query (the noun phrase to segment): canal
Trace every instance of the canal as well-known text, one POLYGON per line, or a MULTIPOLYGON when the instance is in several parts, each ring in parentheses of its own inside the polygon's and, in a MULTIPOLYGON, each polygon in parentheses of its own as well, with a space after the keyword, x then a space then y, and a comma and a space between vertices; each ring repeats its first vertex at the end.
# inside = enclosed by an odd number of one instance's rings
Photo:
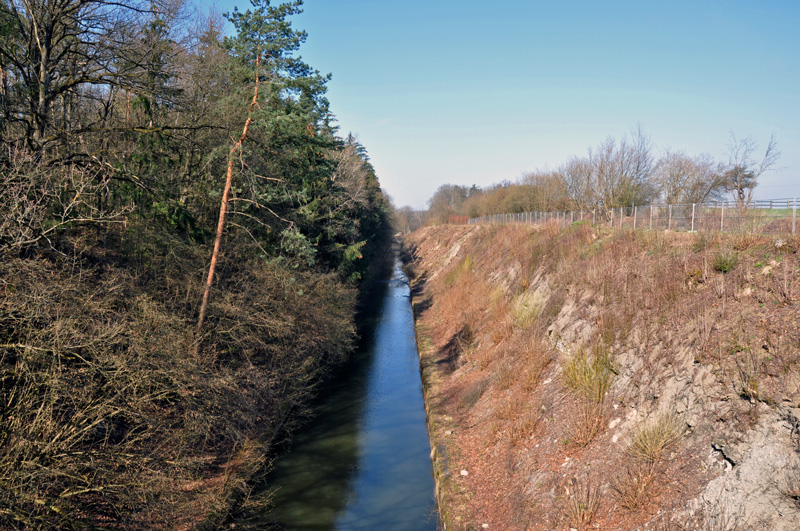
POLYGON ((380 283, 362 312, 360 345, 351 360, 325 390, 315 408, 315 418, 295 435, 290 450, 275 460, 268 482, 257 496, 271 496, 274 509, 267 514, 246 514, 236 524, 241 529, 330 530, 350 531, 363 530, 434 531, 437 523, 431 462, 408 282, 396 257, 391 278, 380 283))

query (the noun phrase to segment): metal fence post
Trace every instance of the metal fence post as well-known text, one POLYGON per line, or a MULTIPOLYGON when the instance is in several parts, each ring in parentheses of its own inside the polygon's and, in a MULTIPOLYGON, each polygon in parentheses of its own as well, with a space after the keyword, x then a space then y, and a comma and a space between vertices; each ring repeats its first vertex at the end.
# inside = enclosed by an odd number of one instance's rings
POLYGON ((649 207, 650 212, 649 221, 649 230, 652 230, 653 220, 653 207, 652 203, 649 207))
POLYGON ((613 227, 614 215, 614 209, 612 208, 610 212, 611 215, 610 220, 610 227, 614 228, 613 227))
POLYGON ((691 228, 691 232, 695 232, 695 217, 696 203, 692 203, 692 209, 691 228))
POLYGON ((796 234, 796 227, 797 207, 797 198, 794 198, 793 205, 793 212, 792 231, 792 235, 796 234))
POLYGON ((720 228, 720 232, 724 232, 724 214, 725 204, 723 203, 721 207, 721 215, 720 228))
POLYGON ((672 210, 672 205, 668 205, 668 231, 671 230, 671 226, 672 210))
POLYGON ((633 228, 635 231, 636 227, 636 220, 637 208, 634 204, 633 213, 633 228))

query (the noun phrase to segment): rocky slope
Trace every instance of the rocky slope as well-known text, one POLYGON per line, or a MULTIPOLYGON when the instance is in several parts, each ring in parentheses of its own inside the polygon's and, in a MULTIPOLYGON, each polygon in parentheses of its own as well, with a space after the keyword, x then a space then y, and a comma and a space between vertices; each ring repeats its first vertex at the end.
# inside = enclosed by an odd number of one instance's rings
POLYGON ((424 228, 408 237, 414 303, 441 512, 447 529, 694 529, 727 530, 800 528, 800 453, 797 430, 800 420, 800 355, 800 262, 797 239, 735 235, 613 231, 577 224, 564 230, 556 226, 449 226, 424 228))

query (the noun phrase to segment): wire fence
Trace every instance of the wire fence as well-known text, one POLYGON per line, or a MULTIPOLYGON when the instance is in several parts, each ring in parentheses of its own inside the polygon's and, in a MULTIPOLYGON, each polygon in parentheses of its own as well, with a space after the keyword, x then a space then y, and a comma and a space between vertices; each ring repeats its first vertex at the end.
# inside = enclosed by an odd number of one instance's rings
POLYGON ((591 210, 552 212, 526 212, 498 214, 469 218, 468 224, 505 223, 540 224, 556 221, 564 226, 581 221, 588 221, 595 225, 646 230, 657 230, 719 232, 757 232, 767 234, 797 234, 798 198, 751 201, 747 206, 732 202, 713 202, 709 203, 636 205, 611 209, 596 208, 591 210))

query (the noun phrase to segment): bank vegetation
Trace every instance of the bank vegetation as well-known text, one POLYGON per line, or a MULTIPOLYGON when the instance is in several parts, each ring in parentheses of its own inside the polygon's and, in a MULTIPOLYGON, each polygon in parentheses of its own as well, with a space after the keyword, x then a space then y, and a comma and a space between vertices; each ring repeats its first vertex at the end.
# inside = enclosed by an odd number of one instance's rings
POLYGON ((293 431, 323 375, 347 357, 355 338, 354 318, 358 289, 386 238, 391 211, 365 150, 353 135, 339 136, 325 94, 327 78, 296 55, 306 36, 290 24, 302 3, 255 0, 250 9, 227 14, 235 33, 224 38, 220 16, 198 17, 193 6, 174 0, 152 2, 89 0, 27 2, 8 0, 0 3, 0 455, 0 529, 185 529, 217 526, 267 467, 271 449, 293 431), (205 319, 199 318, 206 291, 205 319))
POLYGON ((661 530, 793 530, 799 527, 798 480, 800 476, 800 330, 796 319, 800 290, 800 240, 791 236, 771 236, 742 232, 728 234, 612 229, 581 222, 564 228, 561 220, 542 225, 445 225, 422 228, 408 237, 413 300, 440 506, 447 529, 550 530, 554 529, 661 530))

